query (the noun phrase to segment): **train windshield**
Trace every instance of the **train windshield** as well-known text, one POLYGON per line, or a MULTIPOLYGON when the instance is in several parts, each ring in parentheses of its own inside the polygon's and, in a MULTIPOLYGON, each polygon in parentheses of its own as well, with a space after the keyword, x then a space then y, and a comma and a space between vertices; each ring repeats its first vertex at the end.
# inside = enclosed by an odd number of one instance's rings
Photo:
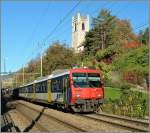
POLYGON ((79 88, 96 88, 101 87, 100 76, 98 73, 73 73, 72 76, 73 83, 74 87, 79 88))

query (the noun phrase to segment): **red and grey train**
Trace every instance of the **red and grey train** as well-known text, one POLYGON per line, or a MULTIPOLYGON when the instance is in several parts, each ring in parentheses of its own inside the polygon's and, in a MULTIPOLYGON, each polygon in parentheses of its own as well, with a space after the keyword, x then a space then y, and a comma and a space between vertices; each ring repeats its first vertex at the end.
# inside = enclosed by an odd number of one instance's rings
POLYGON ((41 101, 46 102, 50 104, 54 104, 64 108, 67 109, 72 110, 75 112, 92 112, 97 110, 103 102, 104 96, 104 89, 103 76, 101 71, 87 68, 75 68, 77 69, 61 70, 57 70, 55 71, 50 75, 46 77, 35 80, 33 82, 15 89, 14 88, 14 93, 18 92, 19 97, 20 97, 34 101, 43 102, 41 101))

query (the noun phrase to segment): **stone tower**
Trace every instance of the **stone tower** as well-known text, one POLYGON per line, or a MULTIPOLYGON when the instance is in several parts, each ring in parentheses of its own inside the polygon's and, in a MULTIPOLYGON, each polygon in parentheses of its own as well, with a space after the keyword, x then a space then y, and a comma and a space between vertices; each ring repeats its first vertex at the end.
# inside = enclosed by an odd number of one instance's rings
POLYGON ((87 16, 81 16, 80 13, 77 13, 77 16, 74 17, 73 15, 72 20, 72 47, 74 48, 75 52, 78 52, 83 51, 84 47, 82 46, 81 46, 83 41, 85 40, 86 31, 87 33, 89 30, 89 18, 88 14, 87 16))

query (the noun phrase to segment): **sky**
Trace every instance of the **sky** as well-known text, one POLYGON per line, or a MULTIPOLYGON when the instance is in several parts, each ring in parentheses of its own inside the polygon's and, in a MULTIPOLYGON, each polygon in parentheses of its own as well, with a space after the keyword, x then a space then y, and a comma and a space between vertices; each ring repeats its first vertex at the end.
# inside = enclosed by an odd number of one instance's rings
POLYGON ((44 50, 50 46, 54 42, 58 40, 62 43, 67 43, 67 47, 71 47, 71 36, 72 28, 71 26, 72 16, 76 15, 78 11, 79 12, 84 15, 90 15, 90 26, 92 23, 92 18, 96 16, 101 9, 106 9, 110 10, 112 14, 120 18, 121 19, 125 19, 129 20, 132 26, 133 32, 137 33, 142 30, 149 26, 149 8, 148 4, 149 4, 148 0, 135 0, 131 1, 127 0, 112 0, 114 1, 106 0, 105 1, 99 0, 89 1, 91 0, 84 1, 70 0, 72 1, 67 0, 49 1, 48 0, 42 1, 37 0, 31 1, 10 1, 5 1, 1 2, 1 71, 4 72, 4 60, 5 62, 5 71, 10 72, 14 72, 27 65, 30 60, 39 57, 40 53, 44 53, 44 50))

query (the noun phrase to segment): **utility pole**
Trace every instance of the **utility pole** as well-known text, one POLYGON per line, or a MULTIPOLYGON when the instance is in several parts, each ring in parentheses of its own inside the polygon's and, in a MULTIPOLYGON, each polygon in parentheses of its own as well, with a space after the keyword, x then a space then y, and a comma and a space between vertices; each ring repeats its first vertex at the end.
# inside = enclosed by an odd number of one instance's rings
POLYGON ((82 63, 82 68, 83 66, 83 61, 82 63))
POLYGON ((42 51, 41 54, 41 78, 43 75, 43 70, 42 72, 43 67, 42 63, 43 65, 42 60, 42 51))
POLYGON ((16 84, 15 82, 17 88, 17 72, 15 75, 16 79, 15 77, 16 81, 16 84))
POLYGON ((6 67, 5 60, 5 56, 4 58, 4 72, 6 72, 6 67))
POLYGON ((24 84, 24 67, 23 65, 23 70, 22 74, 23 78, 23 86, 24 84))
POLYGON ((41 78, 43 75, 43 66, 42 55, 43 57, 42 52, 42 44, 41 47, 39 43, 38 42, 38 47, 41 48, 40 56, 40 60, 41 70, 40 74, 41 72, 41 78))

